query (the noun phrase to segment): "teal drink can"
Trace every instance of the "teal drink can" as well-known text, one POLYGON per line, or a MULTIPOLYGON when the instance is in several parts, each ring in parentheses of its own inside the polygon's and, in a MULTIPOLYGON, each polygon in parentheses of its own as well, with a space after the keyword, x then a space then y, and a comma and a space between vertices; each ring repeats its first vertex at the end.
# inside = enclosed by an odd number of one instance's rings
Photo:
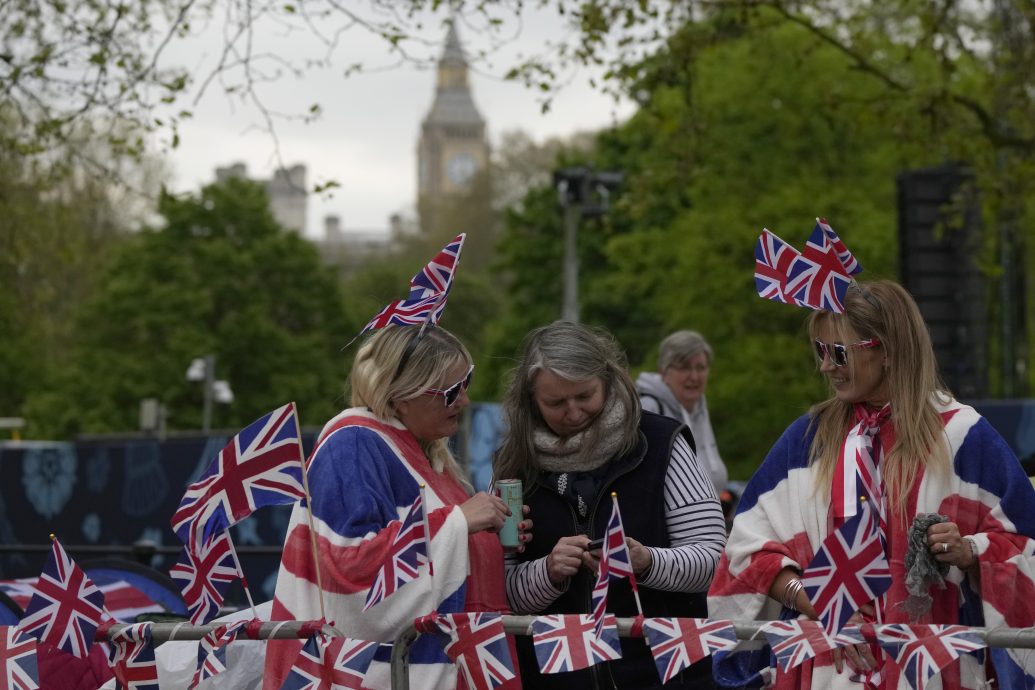
POLYGON ((495 492, 507 505, 512 513, 506 520, 499 533, 500 542, 505 550, 514 550, 520 545, 518 525, 523 520, 523 507, 522 484, 521 480, 515 479, 502 479, 494 482, 495 492))

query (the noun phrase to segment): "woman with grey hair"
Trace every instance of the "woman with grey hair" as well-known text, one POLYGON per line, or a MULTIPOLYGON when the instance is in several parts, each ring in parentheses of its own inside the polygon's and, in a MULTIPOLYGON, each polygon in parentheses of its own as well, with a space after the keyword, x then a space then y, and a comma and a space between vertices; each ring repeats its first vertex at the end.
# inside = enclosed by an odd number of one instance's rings
POLYGON ((719 453, 710 421, 705 395, 709 372, 714 351, 699 332, 680 329, 662 340, 659 349, 658 372, 642 372, 635 382, 642 408, 684 422, 692 431, 700 464, 708 471, 717 495, 721 495, 726 488, 728 480, 728 471, 719 453))
MULTIPOLYGON (((533 331, 525 340, 523 355, 503 400, 508 429, 493 465, 496 478, 521 478, 537 533, 524 552, 507 556, 507 596, 515 613, 550 615, 588 613, 601 551, 589 548, 591 539, 604 536, 611 511, 610 494, 616 494, 645 616, 707 617, 706 593, 725 543, 725 524, 709 479, 698 465, 685 425, 657 414, 642 412, 622 353, 609 333, 568 322, 557 322, 533 331)), ((530 637, 518 638, 518 652, 524 688, 583 687, 637 689, 661 687, 651 653, 642 639, 621 639, 623 658, 565 674, 540 674, 530 637)), ((610 583, 607 610, 618 616, 637 616, 637 607, 627 579, 610 583)), ((712 688, 709 659, 704 659, 671 680, 664 688, 712 688)))

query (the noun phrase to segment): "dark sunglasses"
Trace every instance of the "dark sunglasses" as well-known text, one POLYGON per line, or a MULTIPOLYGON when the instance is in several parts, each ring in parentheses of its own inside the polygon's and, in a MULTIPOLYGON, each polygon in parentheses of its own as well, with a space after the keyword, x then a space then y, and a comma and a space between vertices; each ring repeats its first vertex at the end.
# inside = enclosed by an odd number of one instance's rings
POLYGON ((472 364, 463 378, 445 389, 430 388, 425 391, 425 395, 442 395, 446 407, 452 407, 457 401, 461 393, 467 390, 473 377, 474 365, 472 364))
POLYGON ((845 367, 848 363, 848 350, 856 348, 868 349, 880 346, 881 344, 879 340, 875 338, 871 338, 847 345, 839 343, 835 343, 830 345, 818 339, 814 339, 814 352, 818 362, 822 364, 825 357, 829 356, 832 363, 838 367, 845 367))

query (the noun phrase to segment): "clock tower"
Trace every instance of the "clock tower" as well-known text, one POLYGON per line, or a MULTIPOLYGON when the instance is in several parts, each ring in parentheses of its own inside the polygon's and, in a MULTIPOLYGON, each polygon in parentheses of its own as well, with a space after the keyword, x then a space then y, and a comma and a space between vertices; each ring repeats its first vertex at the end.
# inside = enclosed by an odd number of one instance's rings
POLYGON ((455 25, 450 22, 445 47, 437 68, 436 90, 432 107, 423 121, 418 148, 418 201, 433 202, 468 191, 475 174, 485 169, 489 159, 489 148, 486 138, 486 126, 473 101, 468 78, 468 64, 460 44, 455 25))

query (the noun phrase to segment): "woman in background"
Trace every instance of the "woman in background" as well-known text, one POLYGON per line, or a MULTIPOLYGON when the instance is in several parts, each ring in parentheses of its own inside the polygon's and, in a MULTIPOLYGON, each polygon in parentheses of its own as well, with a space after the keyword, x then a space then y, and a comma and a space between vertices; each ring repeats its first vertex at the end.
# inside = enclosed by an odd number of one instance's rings
POLYGON ((708 471, 717 496, 727 489, 728 472, 718 450, 708 411, 705 394, 714 351, 699 332, 688 330, 679 330, 666 337, 659 346, 658 372, 641 372, 636 381, 636 387, 643 410, 664 415, 683 422, 691 429, 696 446, 698 463, 708 471))

